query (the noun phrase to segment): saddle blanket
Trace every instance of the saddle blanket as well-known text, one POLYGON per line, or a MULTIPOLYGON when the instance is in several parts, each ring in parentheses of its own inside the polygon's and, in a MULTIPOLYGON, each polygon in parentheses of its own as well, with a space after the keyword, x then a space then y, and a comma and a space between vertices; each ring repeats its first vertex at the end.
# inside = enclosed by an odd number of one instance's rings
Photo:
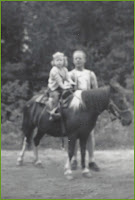
POLYGON ((35 101, 39 103, 46 104, 47 100, 48 102, 48 97, 44 94, 40 94, 35 96, 35 101))
MULTIPOLYGON (((59 100, 62 107, 64 108, 68 107, 68 106, 71 101, 73 97, 73 94, 71 93, 65 92, 67 93, 65 93, 61 96, 60 100, 59 100)), ((48 96, 45 94, 39 94, 34 97, 35 102, 42 103, 42 104, 46 104, 48 100, 48 96)))

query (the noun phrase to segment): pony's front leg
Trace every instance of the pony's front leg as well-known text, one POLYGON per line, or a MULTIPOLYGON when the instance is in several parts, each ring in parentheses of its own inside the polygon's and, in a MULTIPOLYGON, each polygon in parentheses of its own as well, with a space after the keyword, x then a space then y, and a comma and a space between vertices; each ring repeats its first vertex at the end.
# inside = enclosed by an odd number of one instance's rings
POLYGON ((68 140, 68 157, 65 167, 65 171, 64 176, 65 174, 66 178, 70 180, 74 178, 73 177, 71 167, 71 162, 74 152, 75 145, 76 139, 76 137, 72 135, 72 137, 69 137, 68 140))
POLYGON ((82 172, 83 176, 86 177, 90 178, 92 176, 89 169, 85 166, 85 161, 86 147, 86 141, 82 138, 81 140, 80 138, 80 142, 81 154, 81 158, 82 172))
POLYGON ((38 130, 38 131, 35 137, 34 138, 33 150, 34 154, 34 164, 37 166, 41 166, 42 164, 41 160, 39 158, 38 151, 38 147, 41 139, 44 134, 38 130))
POLYGON ((42 163, 40 159, 39 160, 38 150, 38 146, 33 145, 33 149, 34 157, 34 161, 33 161, 35 165, 35 166, 39 166, 43 164, 42 163))
POLYGON ((26 139, 27 141, 26 136, 23 141, 23 144, 21 152, 20 151, 17 161, 16 165, 17 163, 17 166, 21 166, 23 164, 23 160, 26 148, 27 144, 26 139))
POLYGON ((69 159, 69 158, 68 156, 64 169, 65 170, 64 174, 67 178, 68 179, 72 179, 72 172, 71 167, 71 163, 69 159))

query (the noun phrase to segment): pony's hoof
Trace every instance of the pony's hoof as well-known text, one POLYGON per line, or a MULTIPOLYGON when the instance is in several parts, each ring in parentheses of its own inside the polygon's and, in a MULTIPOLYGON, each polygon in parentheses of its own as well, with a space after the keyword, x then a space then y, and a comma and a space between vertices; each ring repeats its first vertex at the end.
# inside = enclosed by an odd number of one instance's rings
POLYGON ((33 164, 37 167, 42 167, 42 162, 39 160, 37 161, 33 164))
POLYGON ((66 179, 70 180, 74 180, 73 179, 72 171, 70 170, 66 170, 64 174, 66 178, 66 179))
POLYGON ((85 168, 87 169, 85 169, 82 171, 82 175, 86 178, 91 178, 92 176, 92 175, 89 170, 90 169, 85 168))
POLYGON ((23 164, 23 160, 19 159, 18 158, 16 165, 17 166, 22 166, 23 164))

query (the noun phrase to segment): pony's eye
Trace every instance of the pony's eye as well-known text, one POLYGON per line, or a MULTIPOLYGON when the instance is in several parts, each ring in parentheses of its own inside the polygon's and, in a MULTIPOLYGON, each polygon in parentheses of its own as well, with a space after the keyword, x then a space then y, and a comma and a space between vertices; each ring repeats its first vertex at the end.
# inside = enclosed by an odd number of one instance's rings
POLYGON ((119 101, 121 102, 119 103, 123 103, 124 101, 124 99, 122 97, 119 101))

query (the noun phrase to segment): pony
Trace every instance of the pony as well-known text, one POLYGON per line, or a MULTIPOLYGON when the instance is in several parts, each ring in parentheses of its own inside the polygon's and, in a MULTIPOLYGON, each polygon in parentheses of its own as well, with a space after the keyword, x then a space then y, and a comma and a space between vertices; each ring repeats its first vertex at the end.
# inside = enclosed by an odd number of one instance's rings
POLYGON ((132 122, 132 115, 127 102, 124 91, 124 88, 119 84, 115 82, 111 82, 108 86, 101 87, 97 89, 81 91, 79 90, 75 91, 68 106, 62 109, 62 116, 65 129, 66 130, 63 135, 62 131, 61 120, 57 120, 51 121, 49 119, 49 114, 47 111, 46 106, 40 103, 35 101, 35 97, 29 100, 26 104, 23 111, 23 119, 22 128, 24 136, 23 144, 22 149, 17 160, 17 165, 22 165, 25 151, 27 144, 30 144, 34 129, 37 128, 37 132, 33 139, 33 143, 34 143, 33 147, 35 160, 34 159, 35 165, 41 164, 38 155, 38 148, 41 138, 46 134, 56 137, 67 136, 68 138, 68 160, 65 166, 65 176, 72 179, 73 178, 71 166, 71 161, 74 153, 75 143, 78 138, 80 143, 82 174, 87 177, 91 176, 89 170, 85 164, 85 160, 86 144, 89 134, 95 126, 98 117, 104 110, 108 110, 111 113, 118 119, 119 119, 123 126, 128 125, 132 122))

